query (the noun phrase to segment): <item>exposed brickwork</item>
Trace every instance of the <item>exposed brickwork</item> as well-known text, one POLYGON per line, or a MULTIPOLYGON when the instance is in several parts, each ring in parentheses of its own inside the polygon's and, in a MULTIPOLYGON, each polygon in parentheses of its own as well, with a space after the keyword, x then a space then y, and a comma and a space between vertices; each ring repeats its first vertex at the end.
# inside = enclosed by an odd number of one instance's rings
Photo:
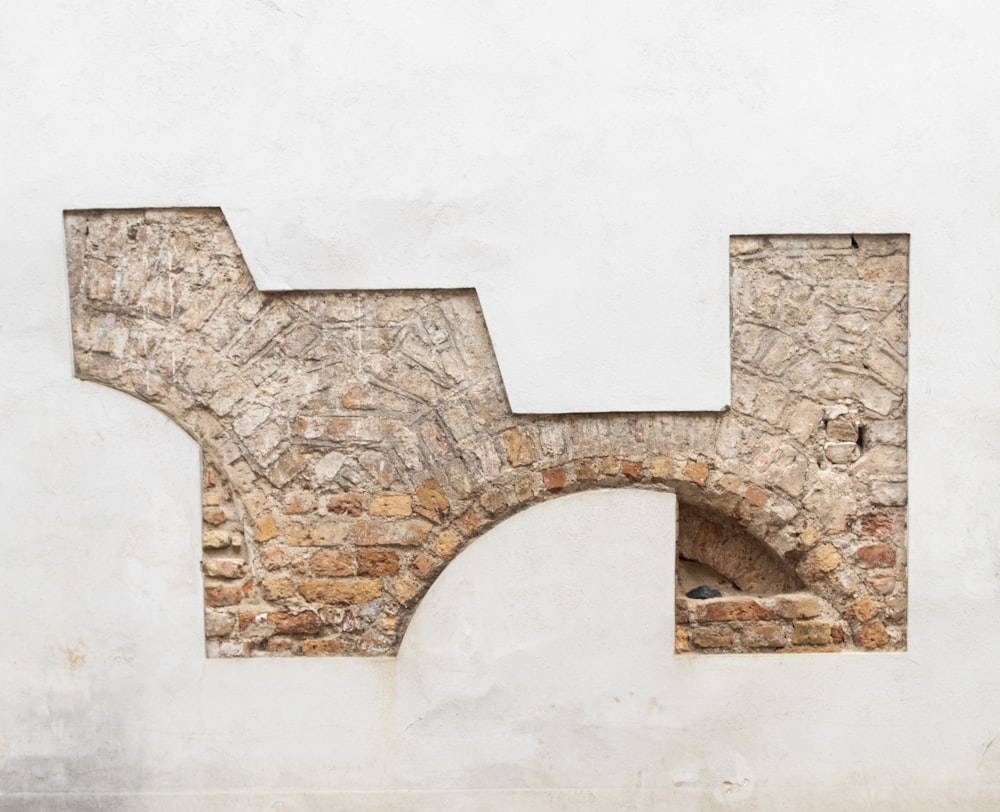
POLYGON ((420 598, 450 559, 476 536, 528 504, 587 488, 633 486, 674 491, 680 503, 679 553, 717 569, 748 593, 705 602, 678 599, 676 650, 696 652, 891 649, 905 646, 906 358, 907 240, 892 237, 732 238, 732 407, 723 413, 512 416, 475 295, 472 291, 262 293, 257 290, 221 214, 213 209, 72 213, 66 219, 77 376, 130 392, 166 412, 192 435, 203 449, 204 557, 207 650, 210 656, 393 654, 420 598))

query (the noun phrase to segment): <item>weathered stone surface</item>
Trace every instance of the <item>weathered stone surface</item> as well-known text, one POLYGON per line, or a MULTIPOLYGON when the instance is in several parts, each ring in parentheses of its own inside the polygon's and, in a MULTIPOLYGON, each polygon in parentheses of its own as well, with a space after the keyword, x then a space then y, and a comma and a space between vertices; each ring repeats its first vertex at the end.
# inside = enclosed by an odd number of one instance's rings
POLYGON ((878 608, 872 598, 867 596, 849 606, 849 612, 856 620, 864 622, 876 616, 878 612, 878 608))
POLYGON ((746 626, 743 632, 744 642, 749 649, 776 649, 786 646, 788 642, 785 630, 782 626, 769 624, 746 626))
POLYGON ((866 649, 874 649, 881 648, 887 645, 891 639, 885 627, 881 621, 874 621, 861 627, 856 633, 856 637, 861 645, 866 649))
POLYGON ((228 532, 219 530, 206 530, 202 536, 202 547, 207 550, 223 549, 230 546, 230 536, 228 532))
POLYGON ((813 618, 819 615, 821 611, 820 602, 816 596, 807 594, 780 596, 775 599, 776 610, 782 618, 791 619, 806 619, 813 618))
POLYGON ((345 579, 308 581, 303 582, 299 585, 298 592, 308 601, 323 604, 337 604, 354 605, 368 602, 379 596, 382 590, 381 583, 378 579, 370 578, 343 578, 345 579))
POLYGON ((859 548, 856 554, 861 566, 870 568, 879 567, 894 567, 896 560, 896 555, 894 550, 887 544, 880 543, 865 545, 859 548))
POLYGON ((337 577, 355 574, 357 566, 354 555, 350 552, 343 550, 325 550, 314 554, 309 559, 309 570, 312 574, 324 577, 337 577))
POLYGON ((277 632, 282 634, 297 635, 315 634, 322 628, 322 622, 316 613, 307 611, 298 613, 280 612, 273 612, 266 615, 267 621, 273 624, 277 632))
POLYGON ((396 574, 399 570, 399 559, 396 552, 383 550, 358 550, 358 573, 362 575, 379 576, 396 574))
POLYGON ((691 630, 691 641, 697 648, 722 648, 729 647, 733 642, 734 634, 732 629, 725 626, 719 627, 696 627, 691 630))
POLYGON ((203 560, 203 572, 208 577, 228 579, 238 579, 243 578, 246 574, 246 564, 243 560, 222 559, 215 558, 203 560))
POLYGON ((805 620, 795 622, 793 627, 792 638, 793 645, 826 645, 832 643, 831 630, 830 624, 822 621, 805 620))
MULTIPOLYGON (((223 615, 212 616, 210 656, 392 654, 426 586, 465 544, 518 509, 583 488, 635 486, 675 491, 681 510, 678 550, 753 594, 778 595, 808 588, 823 599, 814 621, 868 632, 809 646, 901 647, 905 644, 906 366, 906 237, 781 237, 734 238, 731 244, 733 408, 710 414, 511 415, 475 295, 468 291, 258 292, 218 211, 79 212, 66 217, 76 372, 154 403, 197 439, 203 450, 203 541, 207 604, 265 621, 227 626, 223 615), (283 632, 278 626, 309 612, 324 621, 283 632), (860 621, 870 609, 858 599, 866 588, 877 614, 860 621), (143 250, 135 251, 123 234, 143 234, 143 250), (876 617, 893 625, 882 643, 876 617), (156 258, 174 256, 169 269, 156 258)), ((688 616, 689 634, 678 634, 676 646, 701 651, 780 650, 795 635, 780 603, 756 602, 776 619, 761 620, 761 610, 730 611, 725 622, 688 616)))
POLYGON ((799 567, 799 571, 806 582, 811 583, 821 578, 826 574, 836 569, 842 562, 842 557, 832 544, 824 544, 811 551, 803 560, 799 567))

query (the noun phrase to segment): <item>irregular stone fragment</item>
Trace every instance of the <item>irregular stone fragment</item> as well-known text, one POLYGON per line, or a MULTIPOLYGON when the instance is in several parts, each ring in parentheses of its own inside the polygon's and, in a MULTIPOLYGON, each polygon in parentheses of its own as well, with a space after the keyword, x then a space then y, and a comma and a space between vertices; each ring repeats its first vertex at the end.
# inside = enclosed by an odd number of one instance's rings
POLYGON ((685 593, 686 597, 699 600, 702 600, 721 597, 722 593, 718 590, 707 585, 701 585, 694 588, 685 593))
POLYGON ((528 439, 520 430, 512 428, 501 433, 510 465, 516 467, 530 465, 534 460, 534 452, 528 439))
POLYGON ((884 624, 880 621, 874 621, 863 626, 857 631, 855 635, 861 645, 866 649, 875 649, 883 647, 890 642, 891 638, 885 628, 884 624))
POLYGON ((204 549, 209 550, 223 549, 230 546, 230 534, 222 530, 206 530, 202 536, 202 545, 204 549))

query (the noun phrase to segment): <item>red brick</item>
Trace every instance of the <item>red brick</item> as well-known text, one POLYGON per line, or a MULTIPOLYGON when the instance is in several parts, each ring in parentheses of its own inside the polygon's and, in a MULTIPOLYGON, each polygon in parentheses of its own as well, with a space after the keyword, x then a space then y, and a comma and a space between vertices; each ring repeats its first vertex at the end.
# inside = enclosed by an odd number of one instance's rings
POLYGON ((370 575, 374 576, 393 575, 399 572, 399 560, 397 554, 391 551, 366 549, 358 551, 358 574, 363 575, 370 575))
POLYGON ((894 550, 886 544, 878 543, 859 547, 856 554, 862 566, 869 568, 882 567, 891 567, 895 565, 896 557, 894 550))
POLYGON ((883 537, 891 535, 893 528, 893 521, 892 517, 882 514, 863 515, 860 522, 861 528, 861 535, 868 537, 876 536, 883 537))
POLYGON ((267 620, 274 625, 278 633, 293 635, 315 634, 321 629, 322 623, 318 615, 313 612, 301 612, 297 613, 281 612, 267 613, 267 620))
POLYGON ((794 622, 792 640, 793 645, 827 645, 832 641, 830 624, 822 621, 808 620, 794 622))
POLYGON ((358 522, 354 524, 351 534, 351 538, 358 546, 417 546, 423 543, 433 528, 432 524, 422 519, 413 519, 403 522, 385 521, 358 522))
POLYGON ((699 621, 708 622, 766 620, 771 620, 775 618, 775 613, 754 600, 741 598, 733 599, 722 598, 703 603, 699 603, 696 607, 696 615, 699 621))
POLYGON ((543 484, 546 489, 553 492, 558 492, 562 490, 566 482, 566 470, 560 467, 558 468, 551 468, 542 472, 543 484))
POLYGON ((696 646, 700 648, 718 648, 727 647, 733 644, 733 633, 732 629, 726 626, 721 626, 717 627, 696 627, 691 632, 691 642, 696 646))
POLYGON ((373 578, 342 578, 326 580, 307 581, 299 585, 298 591, 306 600, 317 603, 352 605, 366 603, 381 595, 382 589, 380 580, 373 578))
POLYGON ((273 516, 267 516, 256 523, 254 537, 255 541, 262 542, 275 538, 278 534, 278 530, 273 516))
POLYGON ((641 480, 643 476, 643 467, 642 463, 628 460, 622 460, 620 467, 621 473, 632 482, 637 482, 641 480))
POLYGON ((752 505, 756 507, 764 507, 767 503, 769 497, 767 492, 751 484, 746 489, 744 496, 747 501, 752 505))

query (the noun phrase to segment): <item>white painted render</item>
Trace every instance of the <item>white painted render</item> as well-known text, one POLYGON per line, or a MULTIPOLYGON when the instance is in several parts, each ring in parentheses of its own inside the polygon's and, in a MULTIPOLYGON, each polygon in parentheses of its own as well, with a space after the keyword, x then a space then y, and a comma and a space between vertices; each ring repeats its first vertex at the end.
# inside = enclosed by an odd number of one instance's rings
POLYGON ((1000 61, 993 4, 974 2, 484 3, 431 0, 422 4, 277 0, 152 4, 7 1, 0 25, 0 406, 5 438, 0 480, 0 810, 760 810, 990 810, 1000 806, 1000 584, 998 422, 1000 335, 1000 61), (476 286, 515 410, 556 411, 719 408, 728 398, 727 236, 734 233, 907 232, 911 234, 909 649, 906 654, 676 657, 672 654, 671 498, 632 491, 569 497, 524 512, 476 542, 452 564, 420 609, 398 659, 205 660, 202 640, 197 447, 148 405, 73 378, 61 213, 65 208, 222 205, 260 285, 271 288, 476 286))

